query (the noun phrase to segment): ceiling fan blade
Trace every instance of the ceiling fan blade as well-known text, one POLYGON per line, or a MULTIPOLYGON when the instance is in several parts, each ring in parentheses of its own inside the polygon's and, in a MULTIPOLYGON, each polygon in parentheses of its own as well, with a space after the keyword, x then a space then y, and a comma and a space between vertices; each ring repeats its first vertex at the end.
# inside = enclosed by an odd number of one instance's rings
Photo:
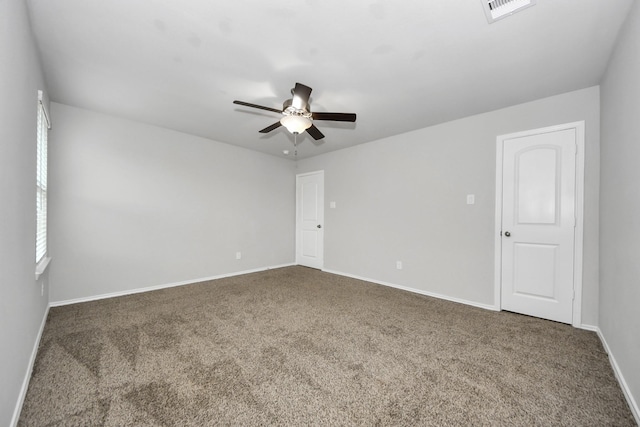
POLYGON ((313 112, 311 117, 315 120, 337 121, 352 122, 356 121, 356 113, 341 113, 319 112, 313 112))
POLYGON ((273 108, 258 105, 245 102, 236 100, 234 100, 233 103, 236 104, 249 107, 270 111, 278 113, 282 113, 282 110, 280 110, 273 108))
POLYGON ((316 126, 312 124, 306 131, 309 135, 310 135, 316 140, 318 140, 324 138, 324 136, 316 126))
POLYGON ((261 133, 268 133, 276 129, 281 126, 282 126, 280 122, 279 121, 259 131, 261 133))
POLYGON ((309 87, 300 83, 296 83, 295 87, 292 91, 293 98, 292 99, 292 106, 297 109, 302 110, 308 109, 307 108, 309 101, 312 88, 309 87))

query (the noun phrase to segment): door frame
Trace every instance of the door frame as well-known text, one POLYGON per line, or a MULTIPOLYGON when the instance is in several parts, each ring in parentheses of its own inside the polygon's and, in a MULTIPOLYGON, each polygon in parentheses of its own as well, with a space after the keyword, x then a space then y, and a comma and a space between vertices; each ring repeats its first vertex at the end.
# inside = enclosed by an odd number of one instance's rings
POLYGON ((496 174, 495 221, 494 260, 495 264, 494 271, 494 305, 497 311, 501 311, 502 273, 502 238, 501 234, 502 222, 502 210, 503 196, 502 192, 503 178, 503 148, 506 140, 516 138, 571 129, 576 129, 576 161, 575 214, 576 218, 574 240, 574 266, 573 287, 574 291, 572 307, 572 326, 577 327, 582 327, 582 302, 583 256, 584 180, 585 154, 585 121, 579 121, 564 124, 519 132, 497 136, 496 141, 496 174))
MULTIPOLYGON (((325 177, 324 170, 317 170, 310 172, 296 174, 296 198, 295 207, 296 211, 295 230, 295 261, 296 265, 300 265, 299 251, 301 250, 301 224, 299 200, 299 187, 301 178, 312 175, 320 175, 323 182, 323 201, 324 199, 324 183, 325 177)), ((324 224, 322 224, 323 228, 321 233, 322 235, 322 264, 320 267, 321 271, 324 267, 324 224)), ((321 207, 323 211, 323 222, 327 222, 324 219, 324 202, 321 207)))

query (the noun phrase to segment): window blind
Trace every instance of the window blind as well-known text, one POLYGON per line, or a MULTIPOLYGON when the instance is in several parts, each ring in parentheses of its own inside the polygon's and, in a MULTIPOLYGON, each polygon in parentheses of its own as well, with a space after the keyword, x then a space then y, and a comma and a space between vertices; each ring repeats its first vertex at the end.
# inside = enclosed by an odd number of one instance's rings
POLYGON ((36 188, 36 263, 38 263, 43 259, 47 252, 47 162, 48 158, 47 153, 47 140, 50 123, 43 104, 42 97, 42 91, 38 91, 37 135, 36 188))

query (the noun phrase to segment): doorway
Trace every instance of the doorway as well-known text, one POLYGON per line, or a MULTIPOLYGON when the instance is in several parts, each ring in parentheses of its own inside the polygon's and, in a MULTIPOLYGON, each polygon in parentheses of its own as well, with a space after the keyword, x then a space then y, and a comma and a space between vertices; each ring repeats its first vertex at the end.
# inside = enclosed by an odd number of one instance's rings
POLYGON ((324 252, 324 170, 296 175, 296 264, 318 269, 322 269, 324 264, 323 256, 324 252))
POLYGON ((500 136, 497 140, 496 197, 496 232, 495 303, 497 308, 579 326, 581 322, 583 197, 584 173, 584 122, 572 123, 500 136))

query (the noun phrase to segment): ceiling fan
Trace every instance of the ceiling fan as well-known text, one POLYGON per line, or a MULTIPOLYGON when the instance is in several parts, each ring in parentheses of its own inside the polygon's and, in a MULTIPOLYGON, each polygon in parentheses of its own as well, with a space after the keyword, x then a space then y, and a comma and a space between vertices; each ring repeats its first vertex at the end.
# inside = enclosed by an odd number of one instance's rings
POLYGON ((292 134, 296 135, 305 131, 316 140, 324 138, 324 136, 317 127, 313 124, 313 120, 339 121, 348 122, 356 122, 356 114, 348 113, 311 112, 309 104, 310 96, 312 88, 300 83, 296 83, 295 87, 291 90, 292 98, 285 101, 281 110, 236 100, 232 103, 244 106, 251 107, 282 114, 283 116, 279 121, 259 131, 261 133, 268 133, 284 125, 292 134))

